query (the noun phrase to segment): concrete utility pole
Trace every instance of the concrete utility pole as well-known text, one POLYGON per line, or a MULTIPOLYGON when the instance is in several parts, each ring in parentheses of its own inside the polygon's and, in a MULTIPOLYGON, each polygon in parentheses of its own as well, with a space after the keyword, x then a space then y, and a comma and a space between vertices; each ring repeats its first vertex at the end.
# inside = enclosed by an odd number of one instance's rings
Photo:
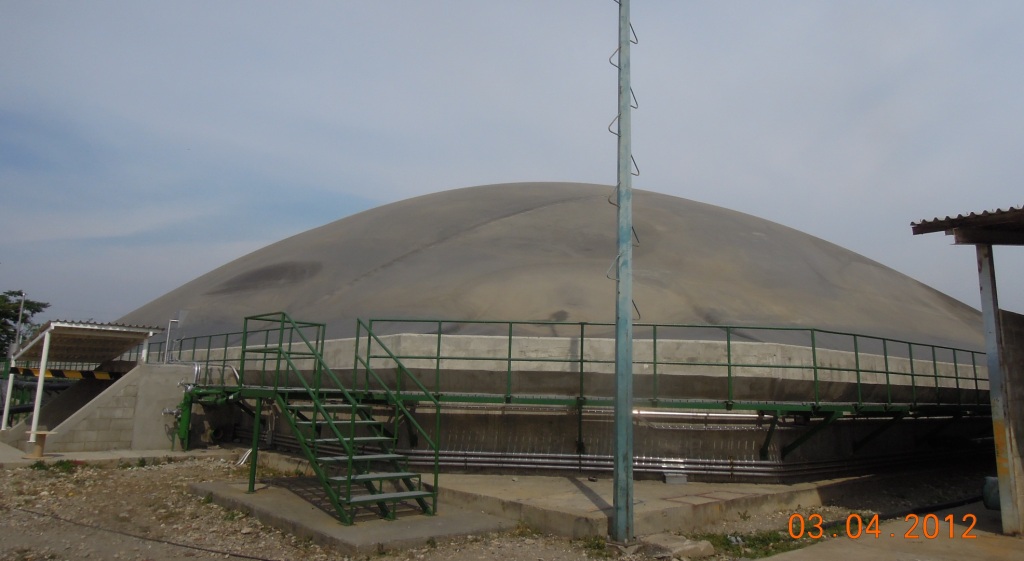
POLYGON ((631 122, 630 49, 631 33, 629 13, 629 0, 619 0, 618 95, 618 162, 617 169, 618 241, 615 361, 615 378, 616 394, 614 404, 614 483, 612 540, 619 543, 632 542, 634 531, 633 490, 633 436, 632 415, 633 401, 632 246, 632 201, 631 182, 632 166, 631 143, 631 122))

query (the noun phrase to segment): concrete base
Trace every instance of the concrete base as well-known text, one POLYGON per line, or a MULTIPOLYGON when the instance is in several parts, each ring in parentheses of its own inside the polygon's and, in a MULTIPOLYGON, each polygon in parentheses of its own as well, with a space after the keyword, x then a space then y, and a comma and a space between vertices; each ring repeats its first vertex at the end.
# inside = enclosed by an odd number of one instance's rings
POLYGON ((437 516, 407 515, 394 521, 377 520, 361 522, 351 526, 344 526, 334 517, 283 487, 272 485, 263 486, 251 494, 247 492, 247 482, 230 483, 212 482, 190 484, 191 491, 200 496, 209 496, 222 507, 246 512, 265 524, 318 544, 330 547, 350 555, 366 555, 398 549, 407 549, 423 546, 434 540, 442 540, 468 535, 483 534, 511 529, 516 526, 516 521, 448 505, 437 516))
MULTIPOLYGON (((443 474, 440 482, 439 515, 430 516, 408 513, 391 522, 371 517, 343 527, 332 515, 286 489, 287 480, 275 480, 250 495, 245 482, 220 482, 192 484, 191 491, 227 508, 244 511, 262 522, 348 554, 368 554, 427 545, 432 541, 504 530, 523 524, 538 532, 576 538, 607 536, 613 483, 608 479, 593 481, 572 477, 443 474)), ((665 535, 700 529, 743 512, 753 515, 819 505, 834 494, 865 492, 878 478, 863 477, 790 485, 721 484, 695 483, 672 485, 651 481, 637 481, 634 486, 635 534, 643 551, 681 546, 677 539, 665 544, 665 535)), ((947 556, 914 556, 920 558, 966 561, 998 559, 1024 559, 1021 539, 998 535, 998 513, 985 514, 978 503, 961 509, 978 515, 977 540, 909 540, 902 537, 906 528, 901 526, 892 539, 838 539, 794 553, 792 559, 903 559, 910 552, 939 547, 947 556), (894 545, 901 551, 902 557, 885 556, 894 545), (845 552, 855 544, 861 556, 852 557, 845 552)), ((685 544, 693 556, 705 550, 698 541, 685 544)), ((270 461, 276 455, 267 453, 260 459, 270 461)))

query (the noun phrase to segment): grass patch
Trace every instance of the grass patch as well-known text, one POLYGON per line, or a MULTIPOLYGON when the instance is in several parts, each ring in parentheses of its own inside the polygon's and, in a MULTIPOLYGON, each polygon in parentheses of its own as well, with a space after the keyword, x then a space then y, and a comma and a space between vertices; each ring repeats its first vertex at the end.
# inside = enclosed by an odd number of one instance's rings
POLYGON ((585 555, 589 558, 607 558, 612 556, 607 546, 606 540, 604 536, 589 536, 591 537, 582 538, 575 540, 571 543, 584 550, 585 555))
POLYGON ((65 460, 59 460, 53 463, 50 469, 61 473, 72 473, 78 468, 80 464, 75 462, 71 460, 63 459, 65 460))
POLYGON ((510 532, 512 536, 517 537, 533 537, 539 535, 539 532, 538 532, 527 524, 524 521, 520 520, 515 528, 510 532))
POLYGON ((227 510, 224 515, 224 520, 229 521, 233 521, 238 520, 245 517, 246 515, 245 513, 237 510, 227 510))
POLYGON ((784 552, 802 548, 812 544, 818 541, 805 538, 796 541, 785 532, 773 531, 763 531, 750 534, 714 534, 708 533, 689 536, 691 539, 708 541, 715 549, 716 553, 725 553, 732 557, 742 557, 750 559, 755 559, 772 556, 784 552))
POLYGON ((50 464, 48 464, 42 460, 38 460, 28 466, 30 469, 42 471, 51 471, 66 474, 71 473, 77 470, 77 468, 86 464, 83 462, 78 462, 66 459, 62 459, 50 464))

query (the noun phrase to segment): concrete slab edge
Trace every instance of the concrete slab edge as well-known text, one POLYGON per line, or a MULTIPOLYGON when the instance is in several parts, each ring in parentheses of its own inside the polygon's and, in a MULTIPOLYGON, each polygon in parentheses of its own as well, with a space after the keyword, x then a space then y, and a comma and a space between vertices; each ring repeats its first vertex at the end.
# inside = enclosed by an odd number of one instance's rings
POLYGON ((101 452, 47 453, 41 458, 27 458, 23 457, 7 459, 0 459, 0 469, 12 469, 31 466, 39 462, 50 465, 63 461, 70 461, 100 467, 140 466, 181 461, 194 458, 219 458, 228 461, 236 461, 239 455, 237 450, 226 448, 213 450, 207 449, 184 452, 178 451, 144 450, 140 451, 130 450, 117 450, 101 452))
POLYGON ((431 542, 473 535, 483 535, 513 529, 517 523, 502 518, 456 508, 446 508, 441 514, 434 516, 409 514, 394 521, 380 520, 361 521, 351 526, 344 526, 339 521, 288 490, 262 484, 254 494, 247 493, 248 483, 206 482, 189 484, 190 491, 198 496, 207 497, 219 506, 246 513, 262 523, 319 545, 328 547, 347 555, 370 555, 391 550, 409 549, 426 545, 431 542))

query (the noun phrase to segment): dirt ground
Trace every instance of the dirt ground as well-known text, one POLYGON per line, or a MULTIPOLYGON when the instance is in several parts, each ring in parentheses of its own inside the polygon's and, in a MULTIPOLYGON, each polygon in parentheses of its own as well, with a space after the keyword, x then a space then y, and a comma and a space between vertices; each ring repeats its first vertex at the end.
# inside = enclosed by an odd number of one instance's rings
MULTIPOLYGON (((211 559, 307 560, 311 561, 350 559, 338 553, 273 529, 240 512, 225 509, 188 492, 189 482, 244 479, 246 471, 225 460, 192 459, 154 465, 125 464, 107 468, 63 462, 44 469, 37 467, 0 470, 0 560, 154 560, 165 561, 211 559)), ((407 551, 391 552, 372 556, 379 561, 566 561, 601 558, 646 559, 644 552, 607 546, 600 540, 573 540, 537 534, 524 526, 507 533, 469 537, 407 551)), ((843 520, 849 512, 887 514, 978 497, 987 466, 945 468, 939 472, 903 474, 846 496, 832 497, 828 506, 800 509, 805 516, 818 512, 826 520, 843 520)), ((759 515, 740 513, 704 530, 740 542, 751 533, 768 530, 785 532, 791 511, 759 515)), ((723 560, 759 555, 741 548, 740 553, 718 550, 714 559, 723 560)))

